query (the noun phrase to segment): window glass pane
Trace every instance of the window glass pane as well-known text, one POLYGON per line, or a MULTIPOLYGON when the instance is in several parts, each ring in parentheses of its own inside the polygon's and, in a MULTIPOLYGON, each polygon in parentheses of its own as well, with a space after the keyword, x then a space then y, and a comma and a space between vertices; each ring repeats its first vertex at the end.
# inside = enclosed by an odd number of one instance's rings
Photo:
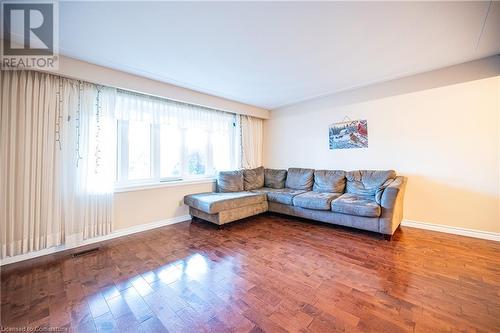
POLYGON ((208 136, 206 131, 198 129, 188 129, 186 132, 186 162, 186 174, 189 176, 205 175, 211 172, 208 168, 207 151, 208 153, 208 136))
POLYGON ((130 180, 151 178, 151 160, 151 147, 150 124, 145 122, 133 121, 129 121, 128 128, 128 144, 129 150, 128 157, 129 161, 128 168, 128 179, 130 180))
POLYGON ((160 177, 164 178, 171 177, 181 177, 182 173, 181 171, 182 165, 181 166, 182 153, 182 131, 176 128, 162 125, 160 129, 160 177))
POLYGON ((216 132, 212 134, 213 159, 214 167, 217 171, 228 170, 232 169, 231 147, 229 133, 225 132, 216 132))

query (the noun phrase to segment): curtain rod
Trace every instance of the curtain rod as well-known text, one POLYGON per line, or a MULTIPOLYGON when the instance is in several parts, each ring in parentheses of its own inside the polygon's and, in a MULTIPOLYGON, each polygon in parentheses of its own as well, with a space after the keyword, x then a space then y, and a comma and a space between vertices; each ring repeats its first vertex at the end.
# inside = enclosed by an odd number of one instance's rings
POLYGON ((232 115, 237 115, 237 113, 235 112, 230 112, 222 110, 207 107, 189 103, 183 102, 178 101, 166 98, 148 94, 119 88, 115 88, 117 91, 117 93, 127 94, 130 95, 134 95, 140 97, 156 100, 163 102, 169 102, 188 106, 195 107, 210 111, 213 111, 226 113, 232 115))

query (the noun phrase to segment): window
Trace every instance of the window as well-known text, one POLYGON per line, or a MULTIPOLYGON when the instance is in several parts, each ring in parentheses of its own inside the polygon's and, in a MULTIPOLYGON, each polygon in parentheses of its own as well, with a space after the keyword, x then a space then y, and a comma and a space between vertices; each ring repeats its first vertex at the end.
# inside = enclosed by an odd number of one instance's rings
POLYGON ((150 123, 134 121, 129 121, 127 125, 128 133, 127 132, 128 144, 128 179, 133 180, 150 178, 152 162, 151 159, 152 156, 151 151, 151 128, 150 123))
POLYGON ((174 127, 162 125, 160 132, 160 143, 161 141, 160 159, 161 171, 160 176, 163 178, 180 178, 182 175, 182 162, 183 144, 182 131, 174 127))
POLYGON ((116 102, 118 134, 117 169, 117 185, 126 185, 188 179, 213 177, 218 170, 234 169, 238 167, 239 157, 239 128, 236 124, 236 115, 228 113, 142 95, 119 91, 116 102))

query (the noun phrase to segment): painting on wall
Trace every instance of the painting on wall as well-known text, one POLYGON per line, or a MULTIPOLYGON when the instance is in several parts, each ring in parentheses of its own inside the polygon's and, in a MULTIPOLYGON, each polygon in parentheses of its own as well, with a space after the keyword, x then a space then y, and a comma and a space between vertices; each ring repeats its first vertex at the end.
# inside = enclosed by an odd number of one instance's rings
POLYGON ((367 120, 350 120, 337 123, 334 123, 329 126, 329 148, 332 149, 368 148, 368 139, 367 120))

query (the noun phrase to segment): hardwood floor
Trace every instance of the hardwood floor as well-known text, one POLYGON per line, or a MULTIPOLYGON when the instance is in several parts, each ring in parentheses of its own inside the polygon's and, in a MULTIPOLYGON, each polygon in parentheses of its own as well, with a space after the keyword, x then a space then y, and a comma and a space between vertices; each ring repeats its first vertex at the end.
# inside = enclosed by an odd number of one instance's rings
POLYGON ((401 227, 389 243, 375 234, 272 215, 263 215, 228 225, 219 231, 215 225, 197 221, 178 224, 111 241, 97 252, 74 258, 68 255, 58 259, 48 258, 33 261, 24 267, 3 268, 1 286, 1 323, 3 327, 56 327, 75 332, 112 331, 149 332, 322 332, 493 332, 500 332, 500 243, 401 227))

